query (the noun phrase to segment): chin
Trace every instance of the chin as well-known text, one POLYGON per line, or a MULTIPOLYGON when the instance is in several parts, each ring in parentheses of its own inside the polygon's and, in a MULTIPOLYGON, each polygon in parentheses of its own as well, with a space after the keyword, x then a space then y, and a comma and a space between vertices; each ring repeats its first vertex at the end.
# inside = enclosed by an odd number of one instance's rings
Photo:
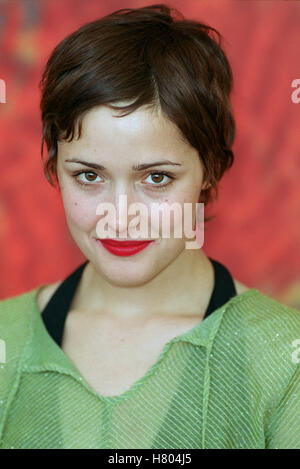
POLYGON ((109 283, 115 286, 124 287, 137 287, 147 283, 156 275, 159 271, 152 269, 144 265, 139 266, 128 266, 121 268, 114 268, 110 269, 106 268, 100 268, 99 270, 109 283))

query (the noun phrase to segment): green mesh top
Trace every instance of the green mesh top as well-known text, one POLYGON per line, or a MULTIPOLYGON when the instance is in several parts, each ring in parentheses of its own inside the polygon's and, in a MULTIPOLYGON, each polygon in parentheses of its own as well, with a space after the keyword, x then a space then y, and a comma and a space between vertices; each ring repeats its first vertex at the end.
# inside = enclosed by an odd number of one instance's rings
POLYGON ((21 295, 0 301, 0 377, 0 448, 84 449, 89 448, 129 449, 284 448, 300 448, 300 312, 265 295, 254 288, 232 298, 191 329, 166 343, 157 361, 148 369, 147 373, 125 392, 117 396, 102 397, 89 386, 75 366, 46 331, 35 297, 43 285, 21 295))

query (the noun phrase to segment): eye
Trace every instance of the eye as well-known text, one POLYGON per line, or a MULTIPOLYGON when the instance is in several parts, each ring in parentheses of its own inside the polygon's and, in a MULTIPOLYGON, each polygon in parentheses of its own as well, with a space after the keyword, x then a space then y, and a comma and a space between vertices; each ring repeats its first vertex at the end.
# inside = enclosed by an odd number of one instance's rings
POLYGON ((171 184, 174 177, 169 174, 169 173, 161 171, 152 171, 147 177, 147 179, 150 178, 154 184, 153 183, 149 183, 149 185, 153 186, 158 189, 163 188, 170 185, 171 184), (164 181, 164 178, 169 178, 171 180, 168 182, 166 182, 166 179, 164 181))
MULTIPOLYGON (((171 184, 174 177, 168 173, 163 171, 153 171, 147 176, 147 180, 149 178, 153 181, 146 184, 155 187, 155 189, 159 189, 163 190, 167 186, 171 184), (169 181, 166 180, 169 179, 169 181)), ((78 183, 85 186, 91 186, 95 185, 100 181, 96 179, 101 177, 97 175, 97 174, 91 171, 81 171, 74 174, 73 176, 78 183)))
POLYGON ((73 175, 75 178, 75 179, 79 184, 84 185, 95 185, 95 182, 99 182, 100 181, 96 181, 95 177, 99 177, 96 173, 89 171, 82 171, 78 173, 76 173, 73 175), (85 180, 79 177, 83 175, 85 180))

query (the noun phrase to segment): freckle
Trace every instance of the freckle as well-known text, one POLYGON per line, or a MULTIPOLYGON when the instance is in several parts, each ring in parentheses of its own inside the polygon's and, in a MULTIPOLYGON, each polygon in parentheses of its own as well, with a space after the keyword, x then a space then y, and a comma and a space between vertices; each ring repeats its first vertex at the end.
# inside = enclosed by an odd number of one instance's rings
POLYGON ((76 203, 75 201, 74 205, 78 205, 77 201, 76 203))

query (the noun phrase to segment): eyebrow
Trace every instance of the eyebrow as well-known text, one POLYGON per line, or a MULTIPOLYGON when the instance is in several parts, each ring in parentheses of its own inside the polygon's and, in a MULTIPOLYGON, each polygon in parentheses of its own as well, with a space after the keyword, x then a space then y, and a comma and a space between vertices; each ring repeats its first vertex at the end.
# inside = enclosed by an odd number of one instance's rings
MULTIPOLYGON (((173 162, 169 160, 160 160, 162 161, 158 161, 150 163, 145 163, 132 166, 132 170, 136 171, 140 171, 155 166, 169 165, 176 166, 181 166, 181 164, 173 162)), ((94 169, 103 170, 107 169, 102 165, 101 165, 94 163, 80 160, 76 159, 66 159, 65 162, 77 163, 80 164, 93 168, 94 169)))

